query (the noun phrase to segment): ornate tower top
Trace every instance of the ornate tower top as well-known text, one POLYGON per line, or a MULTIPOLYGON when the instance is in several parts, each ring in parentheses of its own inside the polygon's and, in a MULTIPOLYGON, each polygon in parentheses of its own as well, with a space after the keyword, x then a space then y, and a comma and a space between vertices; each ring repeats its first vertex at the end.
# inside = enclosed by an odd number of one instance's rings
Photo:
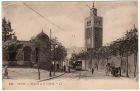
POLYGON ((93 3, 93 9, 94 7, 94 1, 93 3))
POLYGON ((93 1, 93 5, 91 9, 90 10, 90 15, 93 16, 97 16, 97 8, 94 7, 94 3, 93 1))

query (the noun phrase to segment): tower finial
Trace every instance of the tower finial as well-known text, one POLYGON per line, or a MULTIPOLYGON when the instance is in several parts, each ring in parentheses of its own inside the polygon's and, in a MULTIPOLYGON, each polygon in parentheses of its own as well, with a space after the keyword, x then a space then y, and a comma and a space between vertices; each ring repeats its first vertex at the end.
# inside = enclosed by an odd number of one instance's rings
POLYGON ((94 1, 93 3, 93 9, 94 7, 94 1))

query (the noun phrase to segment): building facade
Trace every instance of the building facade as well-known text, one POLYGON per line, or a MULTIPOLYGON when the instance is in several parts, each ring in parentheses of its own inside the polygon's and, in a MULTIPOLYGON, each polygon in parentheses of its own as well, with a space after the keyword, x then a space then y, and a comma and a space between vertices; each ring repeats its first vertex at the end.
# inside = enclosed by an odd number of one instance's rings
POLYGON ((50 56, 50 41, 48 35, 46 34, 43 31, 37 35, 34 39, 27 41, 21 41, 17 40, 15 41, 13 40, 12 42, 8 41, 3 44, 3 46, 5 45, 7 46, 3 47, 3 65, 13 66, 30 67, 36 67, 37 63, 38 64, 40 68, 46 69, 49 70, 50 68, 51 63, 50 56), (38 50, 38 56, 35 54, 37 54, 36 47, 38 50))

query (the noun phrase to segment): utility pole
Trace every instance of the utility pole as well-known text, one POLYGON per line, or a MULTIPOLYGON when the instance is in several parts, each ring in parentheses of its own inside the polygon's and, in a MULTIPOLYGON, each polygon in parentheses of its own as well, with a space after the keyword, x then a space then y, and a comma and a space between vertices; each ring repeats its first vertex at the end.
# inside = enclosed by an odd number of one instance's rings
MULTIPOLYGON (((57 44, 54 44, 54 75, 55 77, 55 72, 56 68, 55 70, 56 66, 55 68, 56 64, 56 60, 57 58, 56 54, 56 50, 58 46, 57 44)), ((55 36, 55 40, 56 42, 56 38, 55 36)))
POLYGON ((39 58, 38 52, 38 48, 36 48, 36 59, 38 70, 38 78, 40 81, 40 74, 39 63, 38 56, 39 58))
POLYGON ((55 75, 55 68, 56 58, 55 55, 56 57, 55 52, 55 45, 54 48, 54 77, 55 75))
POLYGON ((50 64, 51 62, 50 69, 50 77, 52 77, 51 71, 52 69, 52 65, 51 52, 51 28, 50 31, 50 64))

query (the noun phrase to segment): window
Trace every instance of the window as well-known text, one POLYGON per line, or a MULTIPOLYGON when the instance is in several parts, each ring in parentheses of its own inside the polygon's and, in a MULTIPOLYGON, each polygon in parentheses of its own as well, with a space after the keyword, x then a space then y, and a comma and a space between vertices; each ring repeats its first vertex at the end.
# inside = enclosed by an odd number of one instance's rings
POLYGON ((87 21, 87 26, 90 26, 91 25, 91 21, 87 21))

